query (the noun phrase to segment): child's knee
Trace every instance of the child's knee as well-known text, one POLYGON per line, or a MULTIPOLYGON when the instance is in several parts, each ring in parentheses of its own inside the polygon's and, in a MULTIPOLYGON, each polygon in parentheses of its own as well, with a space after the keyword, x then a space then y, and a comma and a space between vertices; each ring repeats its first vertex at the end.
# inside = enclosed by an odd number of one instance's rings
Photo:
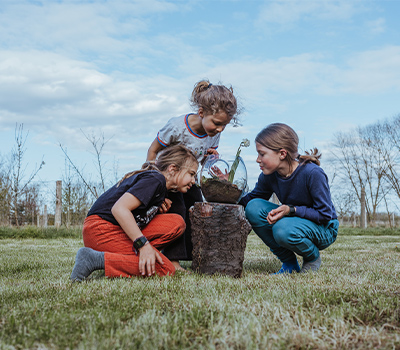
POLYGON ((274 228, 273 232, 273 236, 277 244, 278 244, 283 247, 286 247, 288 242, 288 235, 286 231, 282 229, 278 229, 274 228))
POLYGON ((176 214, 177 218, 176 217, 177 223, 177 230, 181 236, 185 231, 186 229, 186 223, 184 219, 180 215, 176 214))
POLYGON ((295 245, 298 244, 298 235, 296 231, 285 225, 279 225, 275 224, 273 230, 273 235, 276 242, 281 246, 287 248, 295 245))
POLYGON ((266 201, 262 199, 257 198, 248 202, 248 203, 245 209, 245 213, 246 217, 251 224, 253 225, 257 223, 263 215, 265 204, 266 201))
POLYGON ((183 234, 184 233, 186 229, 186 225, 185 221, 180 214, 168 214, 168 220, 170 220, 173 224, 172 223, 173 229, 173 230, 175 233, 176 231, 178 236, 183 234))

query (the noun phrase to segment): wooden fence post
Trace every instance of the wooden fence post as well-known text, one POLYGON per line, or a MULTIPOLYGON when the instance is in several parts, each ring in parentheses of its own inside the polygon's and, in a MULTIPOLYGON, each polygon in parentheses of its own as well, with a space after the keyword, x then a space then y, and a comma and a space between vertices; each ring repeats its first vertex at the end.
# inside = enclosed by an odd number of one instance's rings
POLYGON ((58 228, 61 226, 61 215, 62 209, 61 211, 62 197, 62 182, 63 181, 59 180, 57 181, 56 182, 56 199, 55 218, 55 227, 58 228))
POLYGON ((43 218, 43 227, 46 228, 47 228, 48 224, 47 206, 48 205, 44 205, 43 218))
POLYGON ((361 209, 360 220, 360 224, 361 228, 367 228, 366 212, 365 197, 365 189, 366 188, 362 187, 361 192, 361 209))

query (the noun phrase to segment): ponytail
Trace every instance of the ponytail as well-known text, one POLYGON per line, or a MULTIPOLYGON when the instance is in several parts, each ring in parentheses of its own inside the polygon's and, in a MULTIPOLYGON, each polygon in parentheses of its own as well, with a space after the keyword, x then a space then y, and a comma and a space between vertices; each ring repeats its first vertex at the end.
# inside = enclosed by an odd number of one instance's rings
POLYGON ((319 166, 320 165, 320 161, 319 158, 320 158, 322 154, 320 153, 319 152, 317 148, 314 148, 309 151, 311 152, 305 151, 305 155, 301 155, 298 157, 300 165, 301 164, 306 164, 311 162, 314 163, 319 166))

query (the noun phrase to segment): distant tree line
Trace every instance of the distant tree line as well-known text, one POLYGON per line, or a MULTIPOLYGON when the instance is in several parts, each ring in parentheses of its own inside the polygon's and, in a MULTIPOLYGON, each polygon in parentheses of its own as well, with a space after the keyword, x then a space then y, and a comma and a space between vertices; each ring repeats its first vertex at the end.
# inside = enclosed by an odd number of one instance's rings
POLYGON ((400 115, 393 118, 349 131, 336 133, 332 147, 334 174, 332 189, 332 195, 337 212, 342 217, 354 215, 355 211, 359 210, 362 190, 365 189, 365 205, 368 222, 373 225, 383 211, 388 219, 393 218, 393 213, 399 210, 398 204, 400 197, 400 115))
MULTIPOLYGON (((368 224, 374 226, 377 222, 385 221, 393 224, 395 212, 399 213, 400 187, 400 114, 398 116, 363 127, 359 127, 349 131, 334 134, 331 150, 332 157, 329 164, 332 198, 339 217, 349 223, 355 223, 360 213, 361 192, 365 192, 365 207, 368 224)), ((0 225, 39 225, 44 205, 54 206, 56 184, 44 184, 34 180, 45 164, 42 158, 31 173, 26 173, 27 164, 24 158, 28 133, 24 133, 22 124, 15 126, 15 143, 9 155, 0 154, 0 225), (51 203, 47 203, 49 196, 44 196, 43 191, 51 187, 51 203)), ((91 205, 98 196, 105 191, 109 183, 117 181, 116 170, 106 172, 106 163, 102 163, 102 152, 107 142, 103 136, 87 135, 82 133, 93 147, 97 172, 95 181, 90 180, 68 155, 66 148, 60 145, 66 161, 65 173, 62 179, 62 224, 66 226, 81 225, 91 205), (113 173, 115 178, 107 182, 105 174, 113 173)), ((49 211, 50 220, 54 215, 49 211)))
MULTIPOLYGON (((31 173, 27 174, 26 169, 28 164, 25 158, 27 148, 26 143, 29 134, 23 131, 23 124, 16 124, 15 131, 14 145, 9 154, 0 154, 0 225, 10 225, 14 226, 27 225, 43 225, 43 209, 45 205, 53 206, 55 202, 55 194, 56 184, 51 184, 34 181, 38 174, 45 165, 43 158, 31 173), (44 196, 43 192, 50 193, 50 196, 44 196)), ((62 182, 62 221, 65 226, 81 225, 90 207, 99 194, 97 188, 100 188, 100 195, 104 190, 104 181, 102 176, 100 185, 89 180, 73 163, 69 158, 66 150, 62 148, 66 159, 66 170, 62 182)), ((101 169, 101 151, 105 143, 104 138, 93 138, 94 146, 98 147, 96 151, 97 163, 101 169)), ((54 221, 54 214, 48 213, 49 225, 54 221)))

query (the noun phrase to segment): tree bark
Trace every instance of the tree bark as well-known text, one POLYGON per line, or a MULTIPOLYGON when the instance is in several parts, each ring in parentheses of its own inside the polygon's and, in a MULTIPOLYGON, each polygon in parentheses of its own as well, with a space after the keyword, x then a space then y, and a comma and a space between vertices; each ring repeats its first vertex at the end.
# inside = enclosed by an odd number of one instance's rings
POLYGON ((245 217, 244 208, 240 205, 226 204, 220 203, 196 202, 193 207, 189 210, 192 229, 193 255, 193 260, 192 267, 195 272, 211 275, 217 273, 234 277, 239 278, 242 274, 244 255, 248 235, 251 230, 251 226, 245 217))

